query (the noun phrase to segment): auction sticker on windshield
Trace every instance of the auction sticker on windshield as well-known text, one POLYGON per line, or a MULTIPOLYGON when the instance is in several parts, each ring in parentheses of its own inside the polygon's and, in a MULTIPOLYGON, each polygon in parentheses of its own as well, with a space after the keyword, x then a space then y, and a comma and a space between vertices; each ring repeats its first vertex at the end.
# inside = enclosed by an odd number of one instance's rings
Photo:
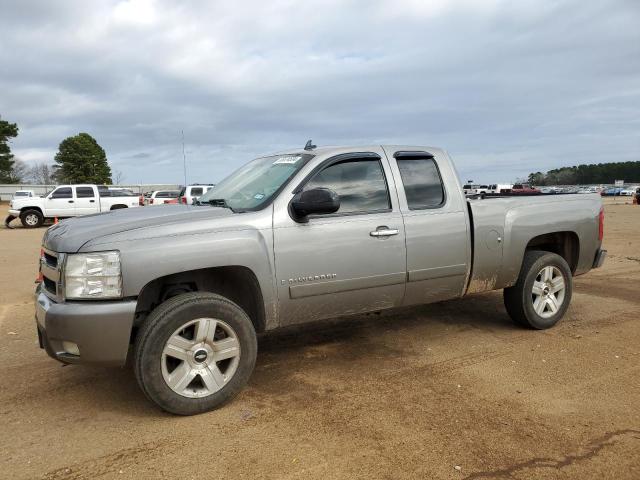
POLYGON ((273 163, 273 165, 282 164, 294 164, 298 162, 302 157, 303 156, 281 156, 276 159, 273 163))

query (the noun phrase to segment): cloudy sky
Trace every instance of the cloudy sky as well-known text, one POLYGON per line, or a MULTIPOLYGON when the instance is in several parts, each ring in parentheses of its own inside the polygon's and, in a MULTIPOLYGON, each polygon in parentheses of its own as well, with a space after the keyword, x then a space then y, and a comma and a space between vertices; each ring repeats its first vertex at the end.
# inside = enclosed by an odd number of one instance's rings
POLYGON ((253 156, 303 145, 310 137, 319 145, 394 143, 443 146, 453 156, 463 177, 480 181, 508 181, 533 171, 580 163, 640 160, 640 1, 548 1, 448 0, 338 1, 162 1, 144 0, 106 1, 0 0, 0 116, 19 124, 21 134, 13 143, 14 153, 26 162, 51 161, 62 138, 84 131, 93 135, 106 151, 113 169, 123 172, 126 183, 183 182, 181 130, 185 132, 189 182, 216 182, 253 156))

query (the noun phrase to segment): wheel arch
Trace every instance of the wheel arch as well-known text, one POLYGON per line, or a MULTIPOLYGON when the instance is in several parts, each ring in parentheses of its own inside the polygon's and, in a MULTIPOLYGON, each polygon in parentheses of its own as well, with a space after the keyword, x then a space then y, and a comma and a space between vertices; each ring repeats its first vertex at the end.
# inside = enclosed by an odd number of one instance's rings
POLYGON ((114 210, 119 209, 128 208, 128 206, 124 204, 115 204, 110 207, 110 210, 114 210))
POLYGON ((563 257, 571 269, 572 274, 575 274, 578 264, 580 253, 580 242, 578 234, 573 231, 559 231, 538 235, 529 240, 525 248, 525 252, 532 250, 541 250, 551 252, 563 257))
POLYGON ((153 279, 144 286, 138 297, 135 318, 135 326, 140 325, 152 310, 166 300, 181 293, 194 292, 207 292, 216 293, 225 297, 237 304, 245 311, 251 320, 257 333, 265 332, 266 325, 265 305, 262 292, 256 275, 249 267, 238 265, 231 265, 227 266, 213 267, 184 271, 166 275, 153 279))
POLYGON ((20 208, 20 212, 21 214, 29 210, 35 210, 39 212, 44 216, 44 212, 42 211, 41 207, 37 206, 26 206, 20 208))

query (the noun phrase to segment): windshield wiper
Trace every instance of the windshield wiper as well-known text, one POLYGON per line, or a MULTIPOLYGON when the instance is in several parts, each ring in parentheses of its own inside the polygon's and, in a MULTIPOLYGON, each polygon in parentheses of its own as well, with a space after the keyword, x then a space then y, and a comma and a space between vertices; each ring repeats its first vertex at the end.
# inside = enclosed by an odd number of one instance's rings
POLYGON ((211 199, 207 201, 211 206, 218 207, 226 208, 231 210, 232 212, 236 213, 236 211, 231 207, 227 204, 225 199, 211 199))

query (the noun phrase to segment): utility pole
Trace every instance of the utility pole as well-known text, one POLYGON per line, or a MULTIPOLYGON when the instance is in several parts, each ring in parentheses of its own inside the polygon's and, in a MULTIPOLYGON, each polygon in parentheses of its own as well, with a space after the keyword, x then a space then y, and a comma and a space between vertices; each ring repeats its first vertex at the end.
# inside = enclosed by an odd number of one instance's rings
POLYGON ((182 147, 183 159, 184 179, 184 185, 186 188, 187 184, 187 175, 186 156, 185 149, 184 132, 185 131, 181 130, 182 138, 182 147))

